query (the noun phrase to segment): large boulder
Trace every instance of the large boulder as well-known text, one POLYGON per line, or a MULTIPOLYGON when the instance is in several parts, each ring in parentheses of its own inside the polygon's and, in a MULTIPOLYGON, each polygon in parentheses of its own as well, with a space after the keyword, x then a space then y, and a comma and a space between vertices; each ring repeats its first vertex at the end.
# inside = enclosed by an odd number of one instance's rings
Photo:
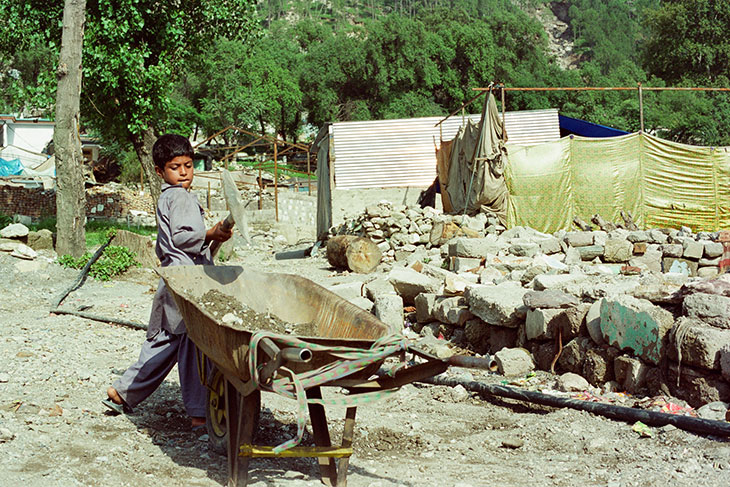
POLYGON ((691 317, 700 319, 714 326, 722 328, 730 328, 730 297, 713 294, 699 293, 693 293, 685 297, 683 303, 683 310, 685 314, 691 317))
POLYGON ((673 339, 667 346, 668 357, 674 360, 679 360, 679 352, 681 352, 681 364, 686 364, 711 370, 720 370, 721 364, 721 350, 726 346, 730 346, 730 330, 724 330, 713 327, 701 321, 687 317, 681 317, 677 322, 677 328, 678 332, 674 334, 673 339))
POLYGON ((395 268, 388 274, 388 279, 398 294, 402 297, 405 304, 412 305, 417 295, 423 293, 437 293, 441 285, 440 281, 409 268, 395 268))
POLYGON ((674 324, 672 314, 646 300, 641 300, 628 295, 621 295, 610 299, 604 298, 601 303, 601 319, 600 324, 602 335, 607 343, 622 350, 630 350, 633 355, 653 364, 658 364, 664 353, 665 337, 674 324))

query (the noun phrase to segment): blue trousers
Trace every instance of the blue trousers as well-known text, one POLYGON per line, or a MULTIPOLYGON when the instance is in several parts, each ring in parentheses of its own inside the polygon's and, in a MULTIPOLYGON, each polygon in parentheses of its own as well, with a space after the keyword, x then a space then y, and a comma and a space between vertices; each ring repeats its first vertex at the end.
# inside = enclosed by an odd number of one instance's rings
POLYGON ((197 349, 186 333, 173 335, 162 329, 158 334, 144 342, 141 349, 139 359, 131 366, 112 385, 128 406, 134 407, 143 401, 155 391, 166 377, 177 362, 183 401, 187 415, 194 417, 204 417, 206 404, 206 388, 200 382, 196 355, 197 349))

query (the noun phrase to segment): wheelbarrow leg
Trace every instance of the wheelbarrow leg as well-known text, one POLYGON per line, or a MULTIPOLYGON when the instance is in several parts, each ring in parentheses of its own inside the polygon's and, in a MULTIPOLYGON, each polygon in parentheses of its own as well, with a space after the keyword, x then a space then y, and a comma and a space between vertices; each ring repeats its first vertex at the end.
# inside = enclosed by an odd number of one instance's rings
MULTIPOLYGON (((324 406, 317 404, 309 404, 308 407, 310 415, 315 444, 319 446, 331 447, 331 443, 324 406)), ((337 468, 334 458, 318 457, 322 479, 323 483, 329 486, 333 486, 337 485, 337 468)), ((306 391, 308 399, 321 399, 322 395, 319 387, 313 387, 306 391)))
POLYGON ((243 457, 239 456, 241 444, 251 445, 253 438, 256 419, 260 405, 260 392, 257 388, 247 396, 239 396, 239 392, 230 382, 226 380, 226 405, 228 436, 228 487, 245 487, 248 482, 248 470, 250 457, 243 457))
MULTIPOLYGON (((355 421, 356 411, 356 407, 349 407, 346 412, 346 416, 343 430, 342 447, 351 447, 353 442, 355 421)), ((344 457, 339 459, 337 469, 338 473, 337 482, 337 487, 346 487, 347 483, 347 476, 349 464, 349 457, 344 457)))

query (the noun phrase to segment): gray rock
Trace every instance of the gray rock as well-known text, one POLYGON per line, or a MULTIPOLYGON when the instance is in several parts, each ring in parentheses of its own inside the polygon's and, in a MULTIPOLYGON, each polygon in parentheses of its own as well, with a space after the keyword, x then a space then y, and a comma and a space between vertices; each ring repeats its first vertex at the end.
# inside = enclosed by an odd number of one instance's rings
POLYGON ((698 264, 702 267, 711 266, 715 266, 715 267, 719 266, 721 259, 721 257, 717 257, 713 258, 700 258, 698 264))
POLYGON ((704 245, 700 242, 692 240, 685 240, 683 254, 682 256, 687 259, 698 260, 703 256, 704 252, 704 245))
POLYGON ((362 288, 362 282, 351 282, 347 283, 338 284, 328 287, 328 289, 344 299, 349 300, 356 297, 360 297, 362 288))
POLYGON ((513 255, 525 257, 533 257, 540 252, 540 246, 536 243, 530 241, 526 241, 513 241, 509 248, 509 252, 513 255))
POLYGON ((387 279, 382 278, 378 278, 368 282, 364 284, 365 295, 369 300, 374 301, 379 295, 386 294, 396 294, 395 288, 393 286, 387 279))
POLYGON ((683 312, 690 317, 697 318, 717 327, 730 329, 730 297, 713 294, 709 294, 697 292, 686 296, 683 302, 683 312))
POLYGON ((15 239, 27 237, 29 233, 29 229, 21 223, 14 223, 8 225, 1 230, 0 231, 0 237, 5 238, 11 238, 15 239))
MULTIPOLYGON (((680 317, 677 322, 677 326, 683 331, 681 343, 681 363, 711 370, 720 370, 720 350, 725 346, 730 344, 730 330, 722 330, 708 325, 698 320, 687 317, 680 317)), ((676 335, 667 346, 667 355, 673 360, 677 361, 679 359, 676 335)))
POLYGON ((552 254, 561 252, 560 242, 557 237, 550 236, 545 237, 537 239, 536 242, 539 246, 541 252, 545 254, 552 254))
POLYGON ((414 301, 416 309, 417 323, 426 323, 435 320, 434 313, 434 309, 438 295, 431 293, 422 293, 417 295, 414 301))
POLYGON ((593 232, 586 232, 580 231, 578 232, 567 232, 565 235, 564 240, 569 246, 574 247, 580 247, 589 246, 593 245, 593 232))
POLYGON ((438 321, 452 325, 463 326, 467 321, 474 317, 466 305, 466 300, 461 296, 455 296, 438 300, 434 306, 433 315, 438 321))
POLYGON ((349 299, 349 301, 365 311, 371 312, 373 309, 374 303, 366 297, 362 296, 358 296, 353 298, 349 299))
POLYGON ((600 315, 601 301, 599 300, 591 304, 586 315, 586 326, 591 339, 599 346, 605 343, 601 330, 600 323, 600 315))
POLYGON ((558 377, 556 381, 556 389, 561 391, 570 392, 577 392, 589 390, 590 385, 586 379, 576 373, 567 372, 558 377))
POLYGON ((673 257, 678 258, 682 256, 684 250, 682 244, 665 244, 661 246, 663 256, 668 257, 673 257))
POLYGON ((591 340, 587 337, 576 337, 568 342, 564 347, 559 359, 558 363, 561 369, 570 372, 578 374, 582 373, 587 351, 592 347, 591 340))
POLYGON ((535 369, 535 365, 531 355, 525 349, 519 348, 506 348, 501 350, 494 355, 494 359, 499 373, 507 377, 515 377, 524 375, 535 369))
POLYGON ((638 267, 643 270, 658 273, 662 273, 662 251, 655 248, 649 248, 641 255, 634 255, 629 261, 629 265, 638 267))
POLYGON ((650 240, 652 243, 663 244, 667 242, 668 240, 668 236, 664 233, 658 230, 654 229, 649 231, 650 240))
POLYGON ((615 358, 614 363, 614 371, 615 379, 629 394, 634 394, 640 391, 646 385, 646 376, 649 368, 639 360, 628 356, 620 356, 615 358))
POLYGON ((20 243, 10 254, 11 256, 27 260, 33 260, 38 256, 37 252, 28 246, 24 244, 20 243))
POLYGON ((627 238, 630 242, 634 243, 643 242, 647 242, 651 241, 651 237, 647 231, 632 231, 628 233, 627 238))
MULTIPOLYGON (((32 231, 28 233, 27 244, 30 247, 34 250, 51 250, 54 248, 53 243, 53 235, 51 231, 47 229, 42 229, 36 232, 32 231)), ((136 257, 134 258, 139 261, 136 257)))
POLYGON ((388 275, 388 279, 398 293, 406 304, 413 304, 416 296, 422 293, 434 293, 438 292, 441 285, 439 281, 409 268, 394 268, 388 275))
POLYGON ((404 324, 403 299, 397 295, 384 294, 376 297, 373 309, 375 316, 388 326, 392 332, 397 333, 402 332, 404 324))
POLYGON ((719 267, 709 266, 707 267, 702 267, 698 268, 697 273, 697 277, 705 279, 710 279, 719 276, 719 267))
POLYGON ((697 413, 700 418, 705 419, 717 421, 725 421, 727 412, 730 407, 730 404, 722 401, 716 401, 707 404, 697 409, 697 413))
POLYGON ((582 261, 591 261, 604 255, 604 246, 596 245, 591 245, 589 246, 578 247, 582 261))
POLYGON ((536 339, 541 340, 549 339, 554 336, 557 329, 560 315, 564 314, 566 310, 558 309, 528 309, 525 321, 525 332, 527 340, 532 340, 536 339))
POLYGON ((467 288, 465 294, 470 311, 475 315, 489 324, 510 327, 516 327, 524 320, 526 313, 526 308, 523 303, 523 296, 528 291, 517 283, 509 281, 495 286, 477 285, 467 288))
POLYGON ((479 268, 481 263, 481 259, 477 258, 459 257, 450 257, 450 270, 454 272, 465 272, 474 269, 479 268))
POLYGON ((714 258, 722 256, 724 249, 722 243, 718 242, 707 241, 703 241, 704 249, 704 257, 709 258, 714 258))
POLYGON ((720 349, 719 354, 719 359, 722 377, 730 383, 730 344, 726 344, 720 349))
POLYGON ((559 275, 544 275, 536 276, 533 281, 533 288, 538 291, 552 289, 564 289, 568 286, 574 284, 587 280, 585 275, 569 274, 561 274, 559 275))
POLYGON ((603 257, 605 262, 628 262, 631 258, 633 254, 633 244, 625 239, 610 238, 605 242, 603 257))
POLYGON ((492 255, 496 255, 506 245, 489 236, 485 238, 456 238, 449 242, 448 247, 448 252, 449 256, 460 257, 464 257, 483 258, 492 255))
POLYGON ((635 356, 656 364, 662 358, 664 351, 664 338, 674 324, 672 314, 646 300, 640 300, 628 295, 621 295, 613 298, 601 300, 601 331, 605 341, 609 344, 623 350, 631 350, 635 356))
POLYGON ((575 296, 556 289, 547 289, 549 290, 535 291, 527 291, 523 297, 523 303, 529 308, 569 308, 577 305, 581 302, 575 296))

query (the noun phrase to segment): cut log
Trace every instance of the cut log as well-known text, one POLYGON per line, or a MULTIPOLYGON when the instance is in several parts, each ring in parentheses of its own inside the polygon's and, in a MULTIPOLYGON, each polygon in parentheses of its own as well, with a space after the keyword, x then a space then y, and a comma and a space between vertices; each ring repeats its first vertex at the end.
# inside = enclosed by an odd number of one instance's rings
POLYGON ((591 221, 600 227, 600 229, 606 232, 616 231, 617 227, 614 223, 605 221, 599 214, 594 214, 591 221))
POLYGON ((630 212, 626 212, 622 210, 620 212, 621 216, 625 223, 626 229, 630 231, 637 231, 640 229, 639 228, 633 220, 633 218, 630 212))
POLYGON ((573 219, 573 223, 582 231, 593 231, 593 227, 577 216, 573 219))
POLYGON ((368 238, 349 235, 341 235, 330 238, 328 241, 326 252, 329 264, 336 268, 343 268, 359 273, 371 273, 378 265, 382 257, 382 253, 375 243, 368 238))

